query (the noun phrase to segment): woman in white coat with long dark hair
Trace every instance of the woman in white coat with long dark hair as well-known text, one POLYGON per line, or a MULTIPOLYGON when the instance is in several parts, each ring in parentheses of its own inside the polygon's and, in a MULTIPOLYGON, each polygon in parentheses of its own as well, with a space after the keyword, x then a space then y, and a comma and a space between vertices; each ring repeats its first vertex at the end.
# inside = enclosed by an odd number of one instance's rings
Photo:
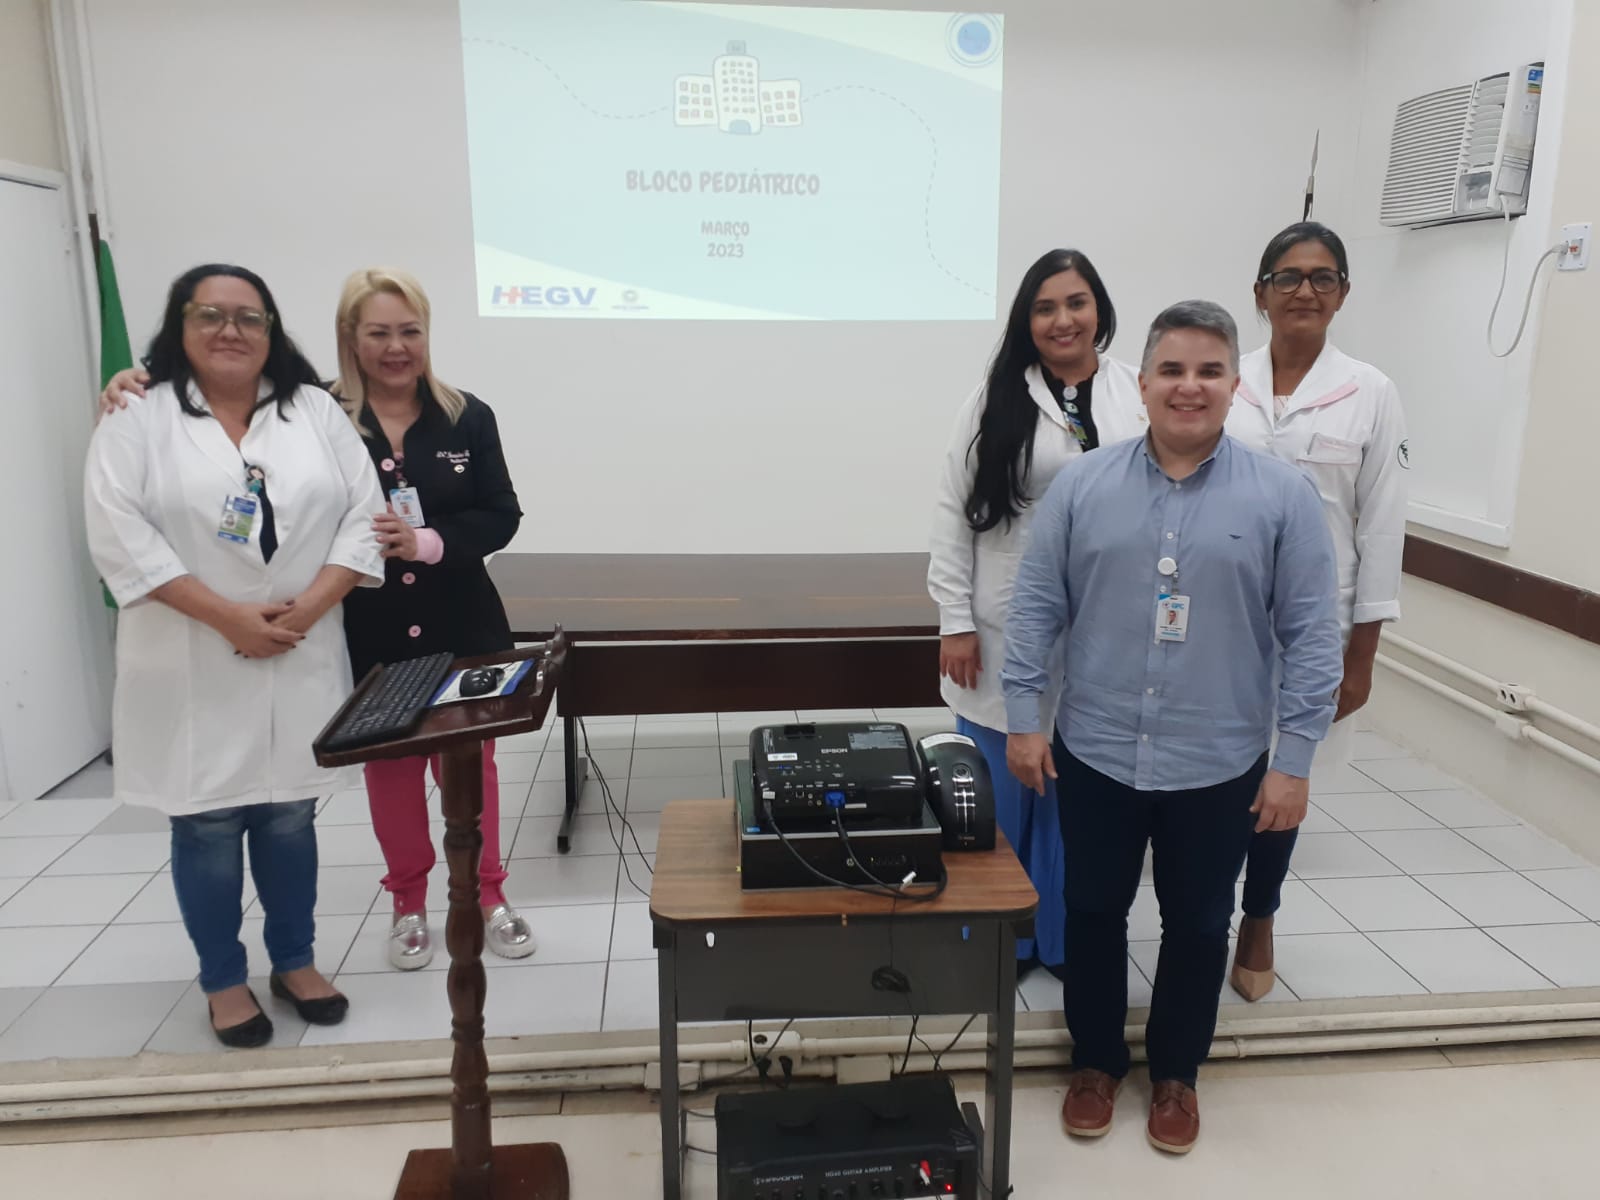
POLYGON ((91 439, 85 475, 87 535, 92 557, 121 610, 113 720, 116 799, 157 808, 171 818, 173 883, 217 1036, 226 1046, 257 1046, 271 1038, 272 1024, 249 989, 245 949, 239 940, 245 852, 264 913, 271 991, 311 1023, 336 1024, 348 1005, 313 963, 317 852, 313 821, 316 798, 338 788, 340 775, 317 767, 310 744, 352 686, 341 615, 341 600, 357 584, 381 585, 385 571, 371 522, 385 507, 365 446, 338 402, 315 385, 312 369, 285 332, 272 295, 260 277, 240 267, 212 263, 186 272, 171 287, 161 328, 149 348, 150 393, 102 420, 91 439))
MULTIPOLYGON (((1367 702, 1383 622, 1398 620, 1409 461, 1403 413, 1394 383, 1377 368, 1344 354, 1328 341, 1328 328, 1350 292, 1349 262, 1343 240, 1321 223, 1301 222, 1284 229, 1269 242, 1260 261, 1254 285, 1256 307, 1271 325, 1270 344, 1240 359, 1240 383, 1226 426, 1227 432, 1252 448, 1299 465, 1317 485, 1336 550, 1341 625, 1345 641, 1344 672, 1334 726, 1316 755, 1319 766, 1348 759, 1351 716, 1367 702)), ((1298 832, 1256 832, 1249 852, 1237 953, 1230 979, 1235 991, 1253 1002, 1275 986, 1272 926, 1298 832)))
MULTIPOLYGON (((986 379, 959 411, 939 484, 930 549, 929 590, 940 611, 942 695, 957 717, 958 730, 976 741, 993 775, 998 820, 1040 896, 1034 939, 1018 940, 1018 960, 1060 971, 1064 938, 1063 854, 1053 786, 1042 797, 1028 790, 1005 766, 1006 715, 998 677, 1004 654, 1004 627, 1017 568, 1026 544, 1034 505, 1064 466, 1098 446, 1142 434, 1145 420, 1135 369, 1105 356, 1116 329, 1116 313, 1101 277, 1089 259, 1078 250, 1050 250, 1029 267, 1020 284, 986 379)), ((1041 697, 1041 717, 1053 725, 1057 695, 1041 697)))

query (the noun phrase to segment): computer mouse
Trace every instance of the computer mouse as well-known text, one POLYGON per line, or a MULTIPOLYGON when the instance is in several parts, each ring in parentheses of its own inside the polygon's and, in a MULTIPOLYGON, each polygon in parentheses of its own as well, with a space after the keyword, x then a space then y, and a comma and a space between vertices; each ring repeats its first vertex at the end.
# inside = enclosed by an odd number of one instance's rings
POLYGON ((504 676, 503 667, 486 667, 468 670, 462 677, 460 685, 460 695, 468 698, 486 695, 499 687, 504 676))

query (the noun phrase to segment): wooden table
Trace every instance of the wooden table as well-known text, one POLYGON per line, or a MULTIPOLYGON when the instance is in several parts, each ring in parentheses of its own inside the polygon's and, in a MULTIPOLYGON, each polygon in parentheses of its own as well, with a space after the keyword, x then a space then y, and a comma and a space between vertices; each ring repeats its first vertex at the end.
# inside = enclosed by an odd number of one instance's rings
POLYGON ((323 744, 380 676, 381 668, 373 667, 319 735, 313 748, 319 766, 336 767, 377 760, 440 754, 442 767, 440 784, 446 828, 443 840, 449 873, 446 943, 451 963, 445 980, 452 1012, 452 1147, 410 1151, 395 1196, 401 1200, 568 1200, 568 1167, 559 1144, 492 1145, 483 1016, 487 980, 483 966, 484 922, 480 906, 479 863, 482 847, 482 742, 541 728, 569 651, 559 626, 548 643, 512 652, 455 661, 455 669, 534 659, 535 666, 509 695, 430 708, 411 736, 356 749, 326 750, 323 744))
POLYGON ((577 718, 585 716, 800 709, 929 707, 941 704, 938 683, 938 613, 925 588, 929 556, 923 553, 812 555, 595 555, 497 554, 489 568, 518 640, 542 639, 559 623, 573 642, 556 700, 564 736, 566 798, 556 845, 569 851, 572 822, 588 769, 575 737, 577 718))
POLYGON ((663 1190, 664 1200, 678 1200, 681 1186, 683 1133, 678 1090, 678 1021, 696 1021, 988 1013, 983 1177, 993 1197, 1005 1197, 1009 1188, 1009 1147, 1016 992, 1015 938, 1030 934, 1038 897, 1002 834, 995 852, 947 853, 948 888, 933 902, 907 903, 838 888, 748 891, 741 890, 732 800, 669 803, 663 811, 650 904, 659 980, 663 1190), (873 972, 890 964, 911 980, 910 995, 874 989, 873 972))

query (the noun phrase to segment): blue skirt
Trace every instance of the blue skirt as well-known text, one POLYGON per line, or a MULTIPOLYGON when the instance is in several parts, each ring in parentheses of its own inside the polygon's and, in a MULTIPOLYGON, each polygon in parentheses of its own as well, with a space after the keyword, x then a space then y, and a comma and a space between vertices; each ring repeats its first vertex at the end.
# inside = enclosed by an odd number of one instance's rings
POLYGON ((1006 768, 1006 734, 957 716, 957 731, 975 741, 989 766, 994 787, 997 820, 1039 896, 1034 939, 1018 939, 1017 952, 1020 961, 1036 959, 1047 968, 1059 968, 1064 960, 1065 889, 1064 848, 1060 830, 1055 781, 1045 779, 1046 791, 1042 799, 1024 785, 1006 768))

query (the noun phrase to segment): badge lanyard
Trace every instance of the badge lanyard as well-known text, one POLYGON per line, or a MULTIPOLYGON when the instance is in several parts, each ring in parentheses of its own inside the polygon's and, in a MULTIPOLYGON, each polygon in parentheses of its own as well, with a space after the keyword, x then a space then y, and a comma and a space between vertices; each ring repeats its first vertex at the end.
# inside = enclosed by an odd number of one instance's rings
POLYGON ((1061 407, 1068 429, 1083 450, 1089 450, 1089 440, 1087 431, 1081 419, 1080 410, 1074 402, 1079 394, 1076 386, 1068 384, 1063 386, 1061 396, 1061 407))
POLYGON ((390 502, 396 514, 413 528, 422 528, 426 524, 418 491, 410 485, 405 475, 405 461, 403 453, 396 453, 382 461, 383 470, 393 470, 397 486, 389 491, 390 502))
POLYGON ((1177 561, 1170 556, 1164 556, 1156 563, 1161 580, 1155 614, 1155 640, 1158 644, 1166 642, 1179 643, 1186 641, 1191 598, 1177 593, 1179 575, 1177 561))

